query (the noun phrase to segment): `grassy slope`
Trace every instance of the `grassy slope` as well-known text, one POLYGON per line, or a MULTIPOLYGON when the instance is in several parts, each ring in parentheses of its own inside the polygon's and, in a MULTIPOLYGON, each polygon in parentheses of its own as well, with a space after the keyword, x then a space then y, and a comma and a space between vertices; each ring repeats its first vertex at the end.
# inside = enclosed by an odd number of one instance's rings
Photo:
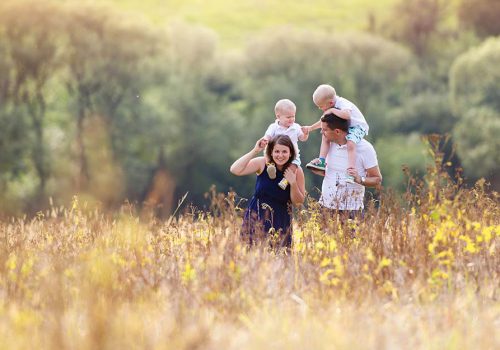
POLYGON ((230 47, 238 46, 254 34, 277 25, 290 25, 309 29, 344 30, 367 29, 368 17, 371 12, 379 21, 389 14, 393 5, 398 0, 382 0, 375 2, 364 0, 341 1, 337 0, 214 0, 207 1, 199 0, 141 0, 105 0, 126 11, 144 14, 157 24, 161 24, 174 20, 181 20, 206 26, 212 28, 219 34, 223 46, 230 47))

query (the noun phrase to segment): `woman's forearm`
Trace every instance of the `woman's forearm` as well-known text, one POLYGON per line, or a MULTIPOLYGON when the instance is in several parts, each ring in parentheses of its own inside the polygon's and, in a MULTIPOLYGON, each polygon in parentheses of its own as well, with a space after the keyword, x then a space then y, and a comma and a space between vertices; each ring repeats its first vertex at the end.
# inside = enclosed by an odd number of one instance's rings
POLYGON ((291 200, 294 205, 299 205, 303 203, 305 199, 305 195, 300 189, 297 183, 294 183, 291 187, 290 196, 291 200))
POLYGON ((232 164, 230 168, 230 172, 235 175, 242 175, 243 172, 247 166, 251 159, 258 155, 259 151, 255 149, 252 149, 251 151, 241 157, 232 164))

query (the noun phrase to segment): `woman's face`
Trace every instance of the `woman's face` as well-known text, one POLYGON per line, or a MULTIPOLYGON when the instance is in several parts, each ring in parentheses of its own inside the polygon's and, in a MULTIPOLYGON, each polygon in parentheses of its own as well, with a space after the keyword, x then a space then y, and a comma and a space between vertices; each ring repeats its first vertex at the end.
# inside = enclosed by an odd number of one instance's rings
POLYGON ((272 157, 275 164, 279 166, 283 166, 289 160, 290 156, 290 150, 288 146, 280 145, 281 144, 276 144, 273 149, 272 153, 272 157))

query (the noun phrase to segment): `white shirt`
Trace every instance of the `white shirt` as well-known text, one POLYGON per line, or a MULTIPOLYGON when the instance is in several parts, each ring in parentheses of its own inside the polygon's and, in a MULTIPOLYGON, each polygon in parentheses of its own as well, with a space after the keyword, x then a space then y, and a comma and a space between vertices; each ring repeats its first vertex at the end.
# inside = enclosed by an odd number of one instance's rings
MULTIPOLYGON (((348 162, 347 145, 339 145, 331 141, 326 160, 327 165, 322 185, 322 192, 320 200, 320 204, 328 208, 343 210, 358 210, 364 208, 363 199, 364 199, 365 187, 359 184, 350 184, 345 181, 348 162)), ((366 176, 366 170, 374 167, 378 165, 377 155, 372 145, 367 141, 363 139, 357 144, 356 169, 360 176, 366 176)))
POLYGON ((268 128, 265 133, 265 136, 271 137, 271 138, 277 135, 285 135, 289 136, 294 146, 296 154, 296 160, 298 161, 298 165, 300 165, 300 151, 298 147, 298 143, 299 137, 302 137, 304 135, 300 125, 294 122, 290 127, 287 128, 280 125, 277 119, 274 123, 270 124, 268 128))
POLYGON ((336 97, 335 108, 342 110, 350 110, 350 126, 354 126, 358 125, 364 130, 368 136, 369 127, 363 115, 359 109, 355 104, 348 100, 342 97, 338 96, 336 97))

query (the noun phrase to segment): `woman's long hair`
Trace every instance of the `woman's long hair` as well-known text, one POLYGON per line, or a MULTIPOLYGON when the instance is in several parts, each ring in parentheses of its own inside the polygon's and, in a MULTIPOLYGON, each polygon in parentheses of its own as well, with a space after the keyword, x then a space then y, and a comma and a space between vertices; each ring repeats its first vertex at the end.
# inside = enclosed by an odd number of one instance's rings
POLYGON ((274 149, 275 145, 282 145, 288 147, 290 151, 290 156, 289 160, 285 163, 283 167, 283 171, 287 170, 286 169, 292 162, 296 157, 296 153, 295 148, 289 136, 285 135, 278 135, 274 137, 269 141, 269 142, 266 149, 266 154, 267 158, 269 161, 273 161, 272 153, 274 149))

